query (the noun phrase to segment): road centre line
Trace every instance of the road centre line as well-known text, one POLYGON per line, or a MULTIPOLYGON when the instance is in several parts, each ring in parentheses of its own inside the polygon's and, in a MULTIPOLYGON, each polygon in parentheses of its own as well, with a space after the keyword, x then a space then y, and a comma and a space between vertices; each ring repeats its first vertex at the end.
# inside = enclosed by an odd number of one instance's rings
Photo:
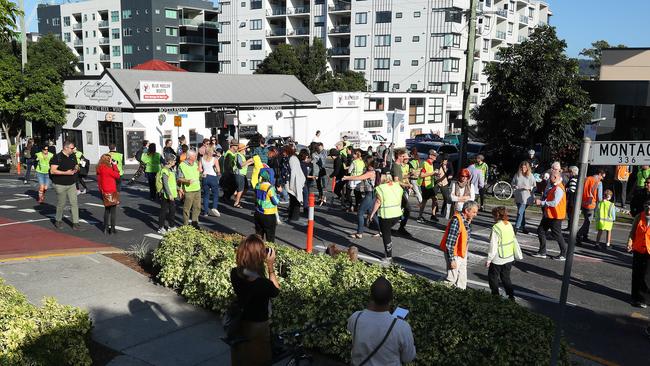
POLYGON ((0 227, 14 225, 21 224, 25 224, 34 222, 38 222, 42 221, 51 220, 50 218, 43 218, 41 219, 32 219, 23 221, 13 222, 8 223, 0 224, 0 227))
POLYGON ((27 200, 32 200, 32 198, 30 197, 23 197, 19 198, 16 198, 4 200, 7 202, 11 202, 27 200))

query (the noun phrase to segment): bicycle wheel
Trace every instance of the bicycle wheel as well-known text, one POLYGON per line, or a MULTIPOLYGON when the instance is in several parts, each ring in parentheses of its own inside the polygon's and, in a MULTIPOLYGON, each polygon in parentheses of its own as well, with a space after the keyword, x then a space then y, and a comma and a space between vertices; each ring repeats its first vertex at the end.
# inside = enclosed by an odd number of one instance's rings
POLYGON ((493 187, 492 186, 493 192, 493 194, 496 199, 503 201, 503 200, 507 200, 511 198, 513 193, 512 186, 508 183, 504 181, 500 181, 496 183, 495 183, 493 187))

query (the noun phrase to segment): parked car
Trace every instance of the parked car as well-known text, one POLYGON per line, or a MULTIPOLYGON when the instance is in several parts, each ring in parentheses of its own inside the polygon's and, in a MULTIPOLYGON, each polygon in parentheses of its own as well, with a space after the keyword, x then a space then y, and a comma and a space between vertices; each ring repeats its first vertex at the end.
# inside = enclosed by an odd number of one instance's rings
POLYGON ((461 141, 461 134, 446 134, 444 138, 441 140, 445 143, 450 144, 457 146, 459 146, 461 141))
POLYGON ((445 153, 448 155, 449 161, 453 164, 457 164, 459 157, 459 150, 455 145, 445 144, 441 142, 419 142, 421 143, 416 143, 414 147, 417 149, 419 158, 422 159, 428 159, 428 154, 429 150, 434 149, 439 155, 445 153))
POLYGON ((12 163, 11 158, 9 154, 3 154, 5 155, 0 155, 0 171, 9 172, 11 169, 12 163))
POLYGON ((415 137, 411 139, 406 139, 405 145, 408 150, 412 149, 417 143, 422 142, 442 142, 442 140, 439 135, 431 133, 423 133, 425 134, 421 134, 415 135, 415 137))

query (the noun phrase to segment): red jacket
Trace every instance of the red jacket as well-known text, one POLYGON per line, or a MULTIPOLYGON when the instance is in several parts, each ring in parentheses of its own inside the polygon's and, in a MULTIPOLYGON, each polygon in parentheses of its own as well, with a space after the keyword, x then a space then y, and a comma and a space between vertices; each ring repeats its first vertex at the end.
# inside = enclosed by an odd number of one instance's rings
POLYGON ((113 193, 117 191, 116 183, 117 179, 120 179, 120 175, 118 169, 116 165, 112 165, 110 168, 102 164, 98 169, 97 174, 97 180, 99 189, 101 193, 113 193))

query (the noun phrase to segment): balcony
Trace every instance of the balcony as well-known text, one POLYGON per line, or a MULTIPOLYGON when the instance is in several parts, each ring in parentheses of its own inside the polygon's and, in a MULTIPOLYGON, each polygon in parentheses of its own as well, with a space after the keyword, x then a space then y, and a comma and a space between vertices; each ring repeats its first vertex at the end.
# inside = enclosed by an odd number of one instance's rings
POLYGON ((350 33, 350 29, 351 29, 350 25, 338 25, 331 28, 330 27, 329 33, 336 34, 350 33))
POLYGON ((349 56, 350 54, 350 48, 348 47, 335 47, 328 50, 328 54, 331 56, 349 56))
POLYGON ((287 32, 286 28, 274 28, 276 29, 267 30, 266 35, 268 37, 282 37, 286 36, 287 32))
POLYGON ((309 35, 309 28, 296 28, 288 32, 289 37, 290 36, 300 36, 309 35))
POLYGON ((310 10, 310 7, 308 6, 299 6, 289 10, 289 14, 295 15, 308 14, 309 14, 310 10))
POLYGON ((194 36, 184 36, 179 38, 179 42, 182 43, 204 44, 202 37, 194 36))
POLYGON ((205 55, 205 61, 208 62, 218 62, 218 55, 205 55))
POLYGON ((270 9, 269 10, 268 8, 266 12, 267 16, 283 16, 287 14, 287 12, 286 8, 282 7, 275 7, 270 9))
POLYGON ((499 16, 507 18, 508 13, 507 10, 503 9, 499 9, 494 12, 499 16))
POLYGON ((214 38, 205 38, 204 44, 205 43, 207 45, 218 45, 219 43, 218 39, 214 38))
POLYGON ((102 37, 104 38, 99 38, 98 42, 99 42, 100 45, 108 45, 110 43, 110 39, 106 37, 102 37))
POLYGON ((83 63, 84 59, 83 55, 78 55, 77 58, 78 58, 78 62, 83 63))
POLYGON ((342 2, 338 2, 334 5, 330 5, 328 8, 330 12, 350 12, 351 10, 351 3, 342 2))
POLYGON ((101 28, 108 28, 109 26, 109 21, 107 20, 103 20, 99 22, 98 23, 98 27, 101 28))
POLYGON ((100 61, 110 61, 111 56, 107 54, 100 54, 100 61))
POLYGON ((496 38, 500 40, 505 40, 506 38, 506 32, 502 31, 496 31, 496 38))
POLYGON ((76 23, 72 25, 72 29, 75 30, 81 30, 82 28, 82 23, 76 23))
POLYGON ((529 17, 525 15, 520 15, 519 18, 519 22, 524 24, 528 24, 529 20, 529 17))
POLYGON ((219 23, 215 21, 204 21, 199 25, 206 28, 217 29, 221 28, 220 27, 219 23))
POLYGON ((83 45, 83 40, 81 39, 78 39, 74 40, 74 46, 77 47, 82 47, 83 45))
POLYGON ((180 54, 180 61, 204 61, 204 57, 203 55, 193 54, 180 54))

